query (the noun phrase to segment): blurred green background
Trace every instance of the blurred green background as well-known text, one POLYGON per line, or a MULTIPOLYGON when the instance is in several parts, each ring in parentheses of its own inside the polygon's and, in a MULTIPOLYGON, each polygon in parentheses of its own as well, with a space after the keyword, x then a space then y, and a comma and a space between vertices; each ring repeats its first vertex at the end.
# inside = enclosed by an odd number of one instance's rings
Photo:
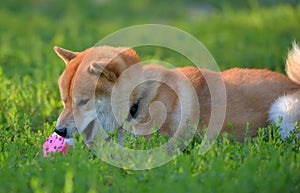
POLYGON ((258 1, 254 0, 242 1, 235 0, 223 1, 205 1, 188 0, 184 1, 174 0, 155 1, 145 0, 141 1, 135 0, 124 1, 110 0, 91 0, 85 1, 77 0, 67 1, 51 0, 25 0, 21 1, 13 0, 1 2, 0 12, 1 56, 1 66, 7 75, 12 76, 16 74, 22 75, 34 75, 37 79, 40 75, 44 79, 48 77, 57 77, 63 66, 59 62, 58 58, 53 57, 52 46, 57 45, 76 51, 80 51, 95 44, 99 40, 111 33, 122 28, 139 24, 152 23, 170 25, 186 31, 202 41, 216 59, 222 70, 236 66, 270 68, 274 70, 283 71, 283 62, 287 51, 293 40, 299 40, 299 18, 300 10, 297 0, 262 0, 258 1), (20 66, 25 67, 19 72, 20 66))

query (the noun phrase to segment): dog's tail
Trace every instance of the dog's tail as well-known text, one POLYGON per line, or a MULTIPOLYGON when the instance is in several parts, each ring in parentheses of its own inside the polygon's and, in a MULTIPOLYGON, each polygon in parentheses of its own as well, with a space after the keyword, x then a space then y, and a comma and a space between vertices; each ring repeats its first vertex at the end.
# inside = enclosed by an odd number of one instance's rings
POLYGON ((299 84, 300 84, 300 49, 296 42, 294 42, 293 45, 292 49, 289 51, 288 56, 286 62, 286 71, 289 78, 295 82, 299 84))

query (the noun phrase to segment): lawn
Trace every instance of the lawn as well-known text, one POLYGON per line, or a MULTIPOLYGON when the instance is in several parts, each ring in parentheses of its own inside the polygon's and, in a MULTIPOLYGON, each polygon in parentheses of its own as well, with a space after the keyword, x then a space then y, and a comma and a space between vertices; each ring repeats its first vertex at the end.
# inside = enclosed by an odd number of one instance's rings
MULTIPOLYGON (((134 25, 151 23, 169 25, 188 32, 202 42, 214 57, 221 70, 234 67, 267 68, 284 73, 284 64, 287 52, 294 40, 300 42, 300 5, 296 0, 282 1, 255 0, 243 1, 232 0, 228 1, 198 1, 194 0, 182 1, 177 0, 153 1, 147 0, 143 1, 133 0, 126 1, 90 0, 85 1, 75 0, 60 1, 56 0, 5 0, 1 2, 0 13, 0 139, 0 192, 90 192, 223 192, 238 192, 242 193, 259 192, 300 192, 300 141, 292 136, 285 141, 281 141, 275 125, 259 129, 259 135, 253 139, 247 138, 242 143, 234 141, 234 136, 223 134, 206 154, 201 155, 199 138, 195 138, 184 153, 165 165, 151 170, 134 171, 109 165, 98 158, 80 141, 67 155, 56 154, 48 158, 42 158, 42 144, 55 128, 55 122, 63 106, 60 100, 57 80, 65 66, 52 49, 55 45, 76 51, 80 51, 92 46, 101 39, 117 30, 134 25)), ((190 64, 164 50, 149 48, 137 50, 142 60, 154 58, 181 66, 190 64)))

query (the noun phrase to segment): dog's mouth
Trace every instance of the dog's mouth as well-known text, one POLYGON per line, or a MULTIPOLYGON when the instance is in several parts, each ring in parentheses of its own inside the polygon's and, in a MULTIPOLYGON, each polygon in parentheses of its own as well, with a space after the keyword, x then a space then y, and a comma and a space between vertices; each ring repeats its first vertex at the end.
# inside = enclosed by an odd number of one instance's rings
POLYGON ((81 133, 82 134, 84 139, 85 140, 89 141, 90 140, 93 138, 93 133, 95 122, 95 120, 92 120, 84 129, 80 134, 77 127, 73 127, 72 129, 65 129, 65 131, 63 132, 57 132, 60 130, 55 130, 55 133, 60 136, 64 138, 64 139, 68 144, 72 145, 74 144, 74 140, 78 140, 78 139, 81 133))
POLYGON ((69 145, 74 146, 75 138, 71 137, 73 138, 65 138, 64 141, 69 145))
POLYGON ((64 136, 64 141, 68 144, 74 146, 74 142, 79 139, 79 133, 76 127, 75 126, 72 130, 71 128, 71 131, 67 131, 67 133, 65 137, 64 136))

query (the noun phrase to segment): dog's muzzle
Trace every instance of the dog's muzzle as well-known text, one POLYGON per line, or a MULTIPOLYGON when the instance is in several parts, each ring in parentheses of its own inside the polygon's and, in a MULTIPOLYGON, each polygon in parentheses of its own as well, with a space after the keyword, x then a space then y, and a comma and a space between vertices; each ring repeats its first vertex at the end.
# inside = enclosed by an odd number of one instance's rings
POLYGON ((66 137, 67 133, 67 128, 65 127, 56 127, 55 130, 55 132, 59 135, 63 137, 66 137))

